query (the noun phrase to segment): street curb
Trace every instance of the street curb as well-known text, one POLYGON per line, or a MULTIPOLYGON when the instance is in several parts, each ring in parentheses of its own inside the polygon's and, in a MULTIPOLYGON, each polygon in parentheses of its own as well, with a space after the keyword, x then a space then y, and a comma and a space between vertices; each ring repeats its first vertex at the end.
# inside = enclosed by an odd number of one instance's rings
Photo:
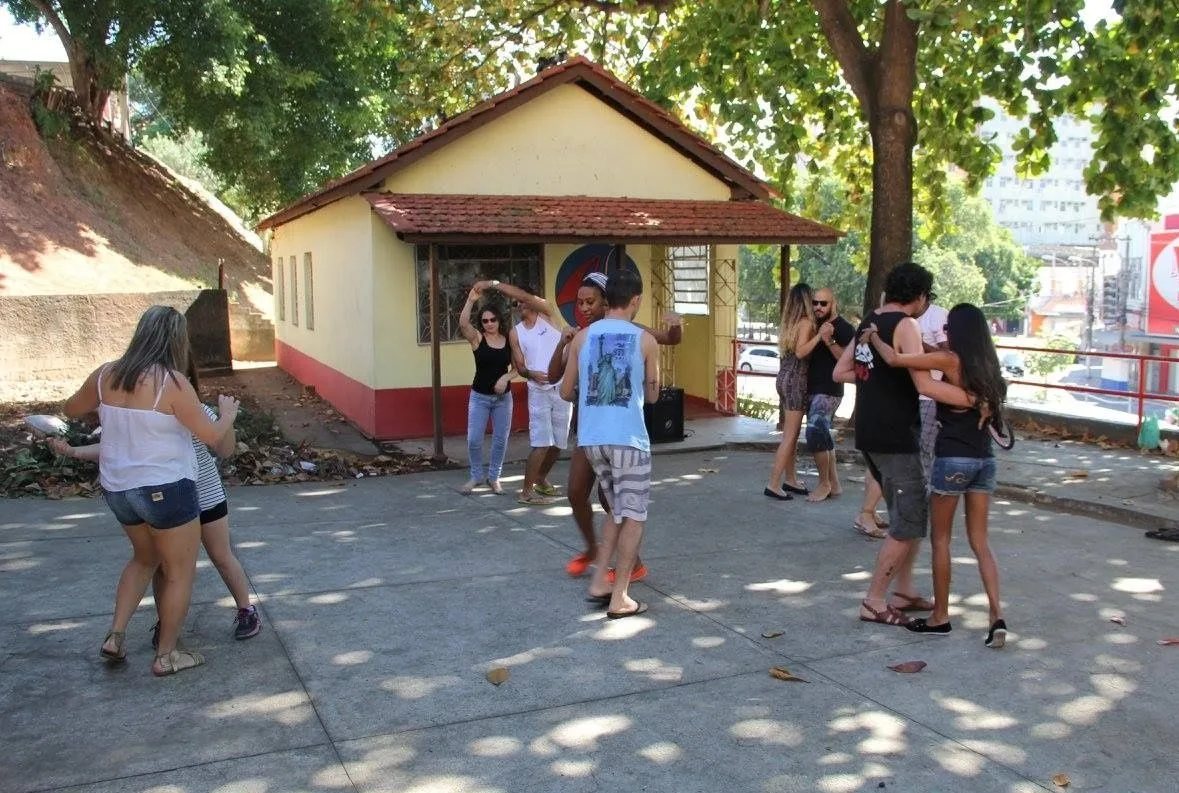
POLYGON ((1047 508, 1054 511, 1120 523, 1127 526, 1152 530, 1163 528, 1168 529, 1179 528, 1179 522, 1168 518, 1123 507, 1098 503, 1084 500, 1052 495, 1040 490, 1023 485, 999 482, 995 495, 1014 501, 1047 508))
MULTIPOLYGON (((1041 507, 1053 511, 1110 521, 1136 528, 1150 529, 1167 528, 1179 528, 1179 522, 1165 517, 1124 507, 1050 494, 1035 488, 1020 484, 999 481, 995 495, 1010 500, 1041 507)), ((724 444, 720 448, 736 451, 775 451, 778 444, 771 441, 744 441, 724 444)), ((837 462, 862 465, 862 454, 854 449, 835 449, 837 462)), ((800 444, 799 453, 806 452, 805 447, 800 444)))

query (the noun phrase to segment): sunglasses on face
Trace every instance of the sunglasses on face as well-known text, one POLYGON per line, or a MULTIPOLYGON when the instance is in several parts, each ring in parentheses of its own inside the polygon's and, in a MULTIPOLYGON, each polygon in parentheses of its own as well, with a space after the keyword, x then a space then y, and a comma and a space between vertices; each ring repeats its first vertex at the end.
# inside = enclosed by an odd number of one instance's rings
POLYGON ((486 317, 481 319, 482 324, 490 324, 498 322, 497 318, 491 317, 486 317))
POLYGON ((829 305, 829 301, 823 300, 812 300, 813 307, 821 307, 825 308, 829 305))

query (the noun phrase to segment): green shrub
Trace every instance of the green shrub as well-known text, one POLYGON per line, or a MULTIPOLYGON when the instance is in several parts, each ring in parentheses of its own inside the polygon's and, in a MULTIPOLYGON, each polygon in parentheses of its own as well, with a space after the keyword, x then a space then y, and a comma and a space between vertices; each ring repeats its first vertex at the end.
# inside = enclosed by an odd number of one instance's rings
POLYGON ((739 395, 737 399, 738 414, 761 420, 776 420, 778 413, 778 404, 744 395, 739 395))

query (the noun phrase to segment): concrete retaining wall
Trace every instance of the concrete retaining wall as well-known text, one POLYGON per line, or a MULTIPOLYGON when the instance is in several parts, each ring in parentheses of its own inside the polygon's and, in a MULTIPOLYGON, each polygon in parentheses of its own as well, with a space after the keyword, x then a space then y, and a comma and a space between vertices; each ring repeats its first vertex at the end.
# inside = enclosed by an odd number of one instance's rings
POLYGON ((240 361, 275 361, 275 332, 273 323, 262 314, 232 302, 229 307, 229 332, 233 359, 240 361))
POLYGON ((123 353, 141 314, 153 304, 170 305, 185 313, 198 365, 204 371, 231 371, 227 293, 221 290, 185 290, 135 294, 0 296, 0 381, 14 382, 40 380, 48 381, 81 379, 101 363, 116 358, 123 353))

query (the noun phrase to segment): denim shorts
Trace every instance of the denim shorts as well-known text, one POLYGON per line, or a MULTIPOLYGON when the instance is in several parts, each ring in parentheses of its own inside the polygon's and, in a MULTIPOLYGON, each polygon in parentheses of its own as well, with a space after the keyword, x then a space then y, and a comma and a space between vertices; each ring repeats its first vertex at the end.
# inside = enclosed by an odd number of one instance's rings
POLYGON ((120 524, 126 526, 146 524, 155 529, 171 529, 197 519, 200 514, 195 481, 188 479, 182 479, 168 484, 136 488, 124 491, 105 491, 104 495, 106 502, 120 524))
POLYGON ((959 495, 969 492, 994 493, 997 482, 997 466, 994 458, 950 457, 936 457, 933 462, 930 480, 930 491, 935 494, 944 495, 959 495))

